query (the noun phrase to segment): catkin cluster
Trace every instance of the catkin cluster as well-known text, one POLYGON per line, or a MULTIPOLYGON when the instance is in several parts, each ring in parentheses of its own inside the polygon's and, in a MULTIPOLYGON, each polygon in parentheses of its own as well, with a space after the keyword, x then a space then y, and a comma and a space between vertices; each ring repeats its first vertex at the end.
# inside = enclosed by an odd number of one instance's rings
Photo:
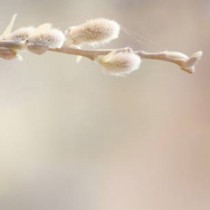
MULTIPOLYGON (((50 49, 68 48, 68 47, 80 49, 86 46, 92 47, 96 47, 107 43, 118 38, 120 31, 120 25, 115 21, 103 18, 98 18, 96 19, 89 20, 82 24, 76 26, 72 26, 65 30, 65 32, 53 27, 51 23, 46 23, 36 27, 29 26, 20 28, 12 32, 8 33, 1 37, 4 41, 8 41, 19 42, 24 43, 25 49, 31 52, 39 55, 44 53, 50 49)), ((138 69, 141 61, 140 57, 131 50, 126 51, 122 51, 118 50, 102 56, 96 56, 95 61, 99 63, 105 70, 108 73, 119 76, 128 74, 137 69, 138 69)), ((16 49, 9 49, 5 48, 0 51, 0 57, 7 59, 21 58, 16 49)))

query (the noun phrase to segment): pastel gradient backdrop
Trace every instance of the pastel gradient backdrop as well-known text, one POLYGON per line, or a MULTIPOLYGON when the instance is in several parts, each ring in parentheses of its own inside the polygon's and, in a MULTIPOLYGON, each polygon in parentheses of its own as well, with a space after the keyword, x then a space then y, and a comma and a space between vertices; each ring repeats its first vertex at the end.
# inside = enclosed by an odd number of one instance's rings
POLYGON ((169 50, 180 51, 189 55, 199 50, 203 50, 204 54, 195 74, 191 75, 181 71, 177 66, 167 62, 143 60, 140 70, 125 78, 116 78, 102 73, 100 66, 86 59, 77 64, 74 56, 53 53, 49 53, 39 56, 23 52, 24 62, 0 60, 0 210, 199 210, 210 210, 210 2, 206 0, 85 0, 81 1, 75 0, 9 0, 0 2, 0 27, 2 31, 14 13, 19 13, 15 28, 30 25, 36 26, 42 23, 51 22, 57 27, 63 30, 72 25, 81 23, 90 18, 105 17, 115 20, 124 26, 160 44, 160 47, 140 38, 141 43, 122 33, 117 41, 111 43, 106 47, 131 47, 150 51, 169 50))

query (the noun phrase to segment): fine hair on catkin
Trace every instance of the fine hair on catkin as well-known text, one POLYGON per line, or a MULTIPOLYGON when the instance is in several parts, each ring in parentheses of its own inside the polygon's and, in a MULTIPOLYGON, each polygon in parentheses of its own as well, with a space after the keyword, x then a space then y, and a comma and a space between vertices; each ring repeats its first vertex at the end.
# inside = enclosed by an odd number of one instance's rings
POLYGON ((60 48, 63 46, 65 39, 64 33, 61 30, 54 28, 53 29, 51 24, 42 24, 30 35, 27 41, 27 45, 29 50, 30 51, 37 54, 41 54, 45 52, 49 48, 55 49, 56 48, 60 48))
POLYGON ((125 76, 138 69, 139 69, 141 63, 141 59, 140 56, 139 56, 132 51, 128 50, 130 51, 120 51, 118 52, 114 51, 108 54, 103 56, 99 56, 96 60, 103 68, 104 66, 104 71, 109 74, 116 76, 125 76))
POLYGON ((120 26, 117 22, 107 19, 103 18, 98 18, 96 19, 89 20, 82 24, 77 26, 73 26, 67 29, 65 33, 66 37, 66 39, 65 43, 67 46, 72 45, 90 45, 94 46, 101 45, 107 43, 108 43, 113 40, 119 38, 120 26))
POLYGON ((26 41, 29 37, 35 30, 35 28, 31 26, 27 26, 29 27, 22 27, 18 29, 11 33, 10 33, 4 37, 4 40, 19 41, 26 41))

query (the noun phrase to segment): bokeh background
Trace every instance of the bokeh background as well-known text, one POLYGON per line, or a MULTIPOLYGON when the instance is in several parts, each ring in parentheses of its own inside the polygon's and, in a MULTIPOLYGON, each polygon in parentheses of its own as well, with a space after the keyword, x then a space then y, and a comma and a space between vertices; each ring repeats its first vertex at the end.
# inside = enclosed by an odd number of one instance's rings
POLYGON ((118 41, 111 43, 106 47, 131 47, 150 51, 169 50, 180 51, 189 55, 199 50, 203 50, 204 54, 195 74, 191 75, 179 70, 177 66, 166 62, 143 60, 140 70, 124 78, 112 77, 102 72, 100 66, 86 59, 77 64, 74 56, 51 53, 39 56, 24 52, 24 62, 0 60, 0 210, 144 210, 210 210, 210 204, 210 50, 210 0, 204 0, 89 0, 78 1, 73 0, 9 0, 0 2, 0 27, 3 31, 14 12, 19 14, 15 27, 30 25, 36 26, 42 23, 49 22, 63 30, 72 25, 81 23, 88 19, 96 17, 106 17, 117 21, 124 26, 139 34, 138 39, 122 32, 118 41))

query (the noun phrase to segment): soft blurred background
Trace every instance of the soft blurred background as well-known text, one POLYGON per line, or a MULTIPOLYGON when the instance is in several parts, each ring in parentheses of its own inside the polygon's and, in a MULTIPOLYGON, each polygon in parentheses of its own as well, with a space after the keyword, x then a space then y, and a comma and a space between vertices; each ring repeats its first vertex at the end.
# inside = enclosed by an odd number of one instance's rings
POLYGON ((107 48, 128 46, 149 51, 176 50, 190 55, 199 50, 204 50, 204 57, 198 65, 196 73, 191 75, 179 70, 178 66, 166 62, 145 60, 142 62, 141 69, 125 78, 118 78, 102 73, 100 66, 86 59, 77 64, 74 56, 51 53, 39 56, 23 52, 24 62, 0 60, 0 210, 147 210, 210 210, 210 204, 210 50, 210 0, 204 0, 85 0, 81 1, 53 0, 8 0, 1 2, 0 11, 1 15, 0 26, 2 32, 15 12, 19 13, 15 28, 30 25, 36 26, 42 23, 49 22, 63 30, 72 25, 81 23, 88 19, 96 17, 106 17, 117 21, 124 26, 140 35, 135 39, 122 32, 119 40, 109 44, 107 48))

